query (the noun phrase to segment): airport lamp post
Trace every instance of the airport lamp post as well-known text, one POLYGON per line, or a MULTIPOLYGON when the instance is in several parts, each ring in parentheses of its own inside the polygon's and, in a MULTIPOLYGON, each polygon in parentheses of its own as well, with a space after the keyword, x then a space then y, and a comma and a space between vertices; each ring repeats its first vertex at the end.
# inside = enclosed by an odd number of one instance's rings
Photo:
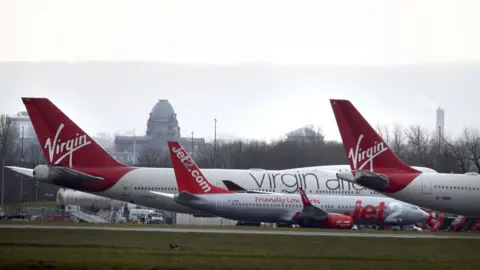
POLYGON ((218 119, 214 118, 214 168, 216 168, 216 161, 217 151, 216 147, 217 149, 216 140, 216 132, 217 120, 218 119))
MULTIPOLYGON (((22 124, 21 129, 21 162, 21 166, 24 167, 24 127, 22 124)), ((23 202, 23 174, 20 174, 20 202, 23 202)))
POLYGON ((135 128, 133 128, 133 164, 136 165, 136 141, 135 128))
POLYGON ((191 136, 191 155, 193 159, 194 156, 194 131, 192 131, 191 134, 192 138, 191 136))

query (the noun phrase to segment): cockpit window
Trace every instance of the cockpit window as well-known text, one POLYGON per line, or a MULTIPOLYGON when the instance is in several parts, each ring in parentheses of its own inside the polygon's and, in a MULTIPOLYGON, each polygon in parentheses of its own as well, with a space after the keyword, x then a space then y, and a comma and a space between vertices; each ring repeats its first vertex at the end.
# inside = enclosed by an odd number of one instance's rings
POLYGON ((414 210, 418 210, 419 208, 415 206, 411 206, 412 209, 414 210))

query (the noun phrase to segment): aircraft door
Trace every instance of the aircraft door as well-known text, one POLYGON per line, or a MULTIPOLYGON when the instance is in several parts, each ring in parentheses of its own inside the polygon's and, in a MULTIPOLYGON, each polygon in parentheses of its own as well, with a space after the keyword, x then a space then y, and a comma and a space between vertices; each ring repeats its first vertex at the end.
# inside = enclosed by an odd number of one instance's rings
POLYGON ((432 190, 431 179, 429 177, 426 177, 422 178, 422 194, 430 195, 432 194, 432 190))
POLYGON ((125 196, 130 196, 131 194, 131 189, 130 184, 124 184, 123 186, 122 195, 125 196))

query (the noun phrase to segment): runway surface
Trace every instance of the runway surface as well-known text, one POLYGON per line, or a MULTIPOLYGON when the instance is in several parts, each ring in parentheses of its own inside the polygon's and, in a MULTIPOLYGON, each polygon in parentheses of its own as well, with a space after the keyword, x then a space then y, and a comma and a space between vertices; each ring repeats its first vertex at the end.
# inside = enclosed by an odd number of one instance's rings
POLYGON ((22 228, 27 229, 31 228, 38 229, 76 230, 93 230, 126 231, 143 231, 160 232, 183 233, 206 233, 229 234, 253 234, 276 235, 290 235, 313 236, 327 236, 350 237, 390 238, 405 238, 450 239, 476 239, 480 240, 480 236, 470 236, 464 235, 458 236, 452 235, 428 234, 419 232, 410 234, 400 233, 387 233, 367 232, 363 233, 349 232, 330 232, 320 231, 316 232, 304 231, 264 230, 220 229, 182 228, 166 228, 144 227, 126 227, 104 226, 66 226, 44 225, 34 225, 0 224, 0 229, 5 228, 14 228, 18 229, 22 228))

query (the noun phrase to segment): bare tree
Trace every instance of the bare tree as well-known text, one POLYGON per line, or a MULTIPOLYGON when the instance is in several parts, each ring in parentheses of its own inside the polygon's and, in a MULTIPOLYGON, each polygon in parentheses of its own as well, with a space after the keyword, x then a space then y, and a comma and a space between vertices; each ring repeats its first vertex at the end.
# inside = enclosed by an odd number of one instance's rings
POLYGON ((384 141, 386 144, 390 145, 390 134, 388 126, 383 124, 377 123, 375 127, 376 130, 379 135, 384 141))
POLYGON ((161 151, 151 148, 145 148, 141 150, 137 159, 137 162, 139 166, 150 167, 158 167, 160 164, 164 155, 162 155, 161 151))
POLYGON ((15 146, 16 141, 18 138, 19 131, 17 126, 13 120, 5 114, 0 115, 0 148, 1 168, 2 172, 1 179, 1 206, 4 210, 4 173, 5 161, 9 159, 12 153, 15 146))
POLYGON ((395 123, 392 130, 392 138, 390 144, 392 151, 396 153, 402 160, 404 156, 404 151, 406 147, 406 142, 405 144, 406 136, 405 131, 401 124, 399 123, 395 123))
POLYGON ((444 150, 444 154, 452 156, 456 160, 457 164, 460 168, 460 172, 464 173, 468 171, 470 166, 469 165, 469 139, 470 135, 468 130, 465 128, 463 136, 452 142, 452 140, 446 139, 442 142, 445 144, 444 150))
POLYGON ((474 129, 465 129, 463 136, 463 137, 466 142, 468 149, 469 155, 469 159, 477 169, 477 172, 480 172, 480 136, 478 130, 474 129))
POLYGON ((431 155, 431 141, 432 143, 431 137, 426 130, 422 129, 419 125, 415 125, 410 127, 406 134, 409 148, 410 148, 412 160, 417 165, 433 167, 433 161, 431 155))

